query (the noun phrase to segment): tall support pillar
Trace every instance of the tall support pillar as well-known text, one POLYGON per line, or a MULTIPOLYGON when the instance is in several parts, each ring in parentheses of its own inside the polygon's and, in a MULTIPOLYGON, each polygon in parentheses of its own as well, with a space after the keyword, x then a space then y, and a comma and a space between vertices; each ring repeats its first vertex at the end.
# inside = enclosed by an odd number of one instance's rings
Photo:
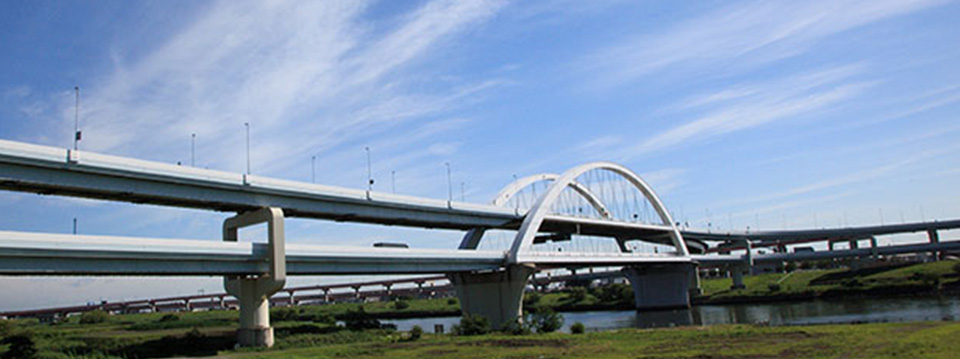
POLYGON ((423 281, 416 281, 415 283, 417 286, 417 297, 420 298, 424 298, 424 290, 423 285, 426 283, 423 281))
MULTIPOLYGON (((927 231, 929 242, 932 244, 937 244, 940 242, 939 237, 939 235, 936 229, 930 229, 927 231)), ((938 260, 942 260, 942 252, 931 252, 932 257, 933 256, 938 260)))
POLYGON ((532 266, 524 265, 515 265, 501 271, 474 273, 468 272, 447 274, 449 281, 453 284, 460 302, 462 312, 467 315, 477 315, 486 317, 492 328, 497 329, 518 319, 522 319, 522 301, 525 288, 529 279, 535 270, 532 266))
POLYGON ((295 291, 289 290, 291 291, 287 291, 288 295, 288 305, 291 306, 297 306, 299 305, 299 301, 296 296, 295 291))
POLYGON ((692 278, 696 277, 696 263, 676 263, 674 264, 664 264, 624 267, 623 272, 630 282, 635 294, 635 305, 637 310, 651 310, 685 308, 690 308, 690 295, 692 284, 692 278))
POLYGON ((699 273, 698 266, 694 266, 693 270, 690 273, 690 280, 689 297, 691 298, 699 296, 703 294, 700 281, 700 277, 699 273))
POLYGON ((238 345, 245 347, 271 347, 274 343, 273 329, 270 325, 269 316, 269 297, 283 288, 286 276, 283 211, 278 208, 264 208, 259 210, 243 213, 225 220, 223 227, 224 241, 237 241, 239 228, 266 222, 268 226, 268 244, 267 248, 268 272, 253 276, 228 276, 223 279, 226 292, 238 299, 240 310, 240 327, 238 331, 238 345))
POLYGON ((744 268, 741 266, 733 266, 729 269, 732 280, 731 290, 745 289, 746 287, 744 281, 744 268))

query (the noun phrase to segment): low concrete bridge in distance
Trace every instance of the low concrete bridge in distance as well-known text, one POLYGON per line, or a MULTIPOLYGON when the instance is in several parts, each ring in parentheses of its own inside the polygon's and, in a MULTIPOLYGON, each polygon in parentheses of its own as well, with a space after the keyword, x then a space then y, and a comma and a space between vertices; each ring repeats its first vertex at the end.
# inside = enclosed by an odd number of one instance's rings
POLYGON ((223 275, 226 292, 238 299, 240 310, 239 344, 249 346, 271 346, 274 338, 269 322, 269 297, 283 289, 288 275, 444 273, 456 289, 464 313, 487 317, 495 327, 520 318, 523 292, 532 274, 541 269, 621 266, 633 286, 638 309, 689 307, 689 292, 697 287, 697 264, 749 265, 763 256, 700 255, 709 249, 706 241, 684 238, 655 192, 636 174, 620 165, 603 162, 580 165, 561 174, 541 174, 518 179, 504 188, 488 206, 339 188, 158 163, 0 140, 0 189, 128 202, 194 208, 237 213, 224 220, 222 241, 168 240, 127 237, 84 236, 0 231, 0 275, 223 275), (283 220, 288 217, 297 217, 466 231, 457 249, 367 248, 286 244, 283 220), (563 241, 575 243, 599 238, 611 241, 619 251, 594 251, 587 246, 565 251, 542 250, 543 245, 563 241), (237 243, 237 231, 242 227, 267 223, 267 243, 237 243), (506 231, 512 238, 508 248, 481 251, 480 247, 489 232, 506 231), (652 243, 663 249, 652 252, 633 252, 628 242, 652 243))

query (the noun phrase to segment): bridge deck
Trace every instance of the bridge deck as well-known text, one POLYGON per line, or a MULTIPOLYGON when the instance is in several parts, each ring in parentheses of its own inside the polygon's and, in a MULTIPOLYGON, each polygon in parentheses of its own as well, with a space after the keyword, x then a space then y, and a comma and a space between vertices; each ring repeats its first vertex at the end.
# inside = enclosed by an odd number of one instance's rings
MULTIPOLYGON (((183 166, 0 140, 0 189, 51 195, 60 195, 136 203, 143 203, 234 212, 240 212, 269 206, 282 208, 287 216, 394 225, 467 230, 473 228, 517 229, 524 216, 513 209, 489 205, 455 202, 335 187, 183 166)), ((671 230, 669 226, 552 215, 547 217, 542 230, 605 236, 641 238, 650 237, 655 241, 667 241, 663 234, 671 230)))
MULTIPOLYGON (((266 244, 204 240, 160 239, 0 231, 0 275, 253 275, 268 272, 266 244)), ((506 253, 500 251, 355 247, 290 244, 286 246, 287 275, 362 274, 407 274, 497 270, 505 264, 506 253)), ((523 261, 535 263, 541 268, 689 262, 690 258, 662 255, 619 253, 550 253, 530 252, 523 261)))

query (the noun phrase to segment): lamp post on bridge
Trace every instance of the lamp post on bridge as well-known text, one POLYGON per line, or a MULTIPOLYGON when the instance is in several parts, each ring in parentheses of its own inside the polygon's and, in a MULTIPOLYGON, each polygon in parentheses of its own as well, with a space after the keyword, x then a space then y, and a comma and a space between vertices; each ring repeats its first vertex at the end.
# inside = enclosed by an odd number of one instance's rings
POLYGON ((246 132, 246 171, 247 175, 251 175, 250 162, 250 127, 249 122, 245 122, 244 124, 246 132))

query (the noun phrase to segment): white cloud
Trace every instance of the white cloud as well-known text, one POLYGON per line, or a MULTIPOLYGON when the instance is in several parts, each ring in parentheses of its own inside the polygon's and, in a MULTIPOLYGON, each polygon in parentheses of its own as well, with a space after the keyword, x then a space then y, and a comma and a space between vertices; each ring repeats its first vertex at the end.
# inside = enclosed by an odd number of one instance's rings
POLYGON ((858 81, 842 82, 861 72, 862 66, 841 66, 794 76, 771 82, 745 86, 739 85, 710 94, 682 101, 678 108, 693 110, 706 109, 707 113, 699 116, 694 120, 671 128, 641 142, 629 151, 634 155, 645 153, 752 128, 775 121, 793 118, 823 110, 858 95, 871 86, 869 82, 858 81))
POLYGON ((879 21, 933 7, 946 2, 939 0, 913 1, 881 0, 843 1, 818 0, 804 1, 748 2, 727 6, 679 24, 659 33, 630 37, 585 59, 583 67, 600 74, 597 78, 606 85, 615 85, 633 81, 667 67, 678 66, 710 67, 712 71, 722 71, 743 66, 755 66, 795 56, 806 52, 814 45, 830 36, 879 21))
MULTIPOLYGON (((290 167, 293 157, 385 133, 410 120, 433 121, 430 117, 476 99, 476 94, 506 83, 498 80, 480 80, 476 83, 449 83, 413 92, 405 85, 423 79, 404 72, 403 68, 434 59, 441 43, 490 19, 503 5, 498 2, 470 1, 431 1, 403 16, 391 27, 372 32, 364 2, 326 2, 310 3, 223 1, 208 7, 204 15, 145 56, 128 61, 118 49, 115 71, 100 82, 86 86, 81 107, 83 136, 82 149, 171 162, 188 158, 190 133, 197 133, 197 165, 239 172, 243 167, 244 122, 251 124, 252 165, 256 173, 281 173, 290 167)), ((62 122, 72 122, 73 103, 62 105, 62 122)))

